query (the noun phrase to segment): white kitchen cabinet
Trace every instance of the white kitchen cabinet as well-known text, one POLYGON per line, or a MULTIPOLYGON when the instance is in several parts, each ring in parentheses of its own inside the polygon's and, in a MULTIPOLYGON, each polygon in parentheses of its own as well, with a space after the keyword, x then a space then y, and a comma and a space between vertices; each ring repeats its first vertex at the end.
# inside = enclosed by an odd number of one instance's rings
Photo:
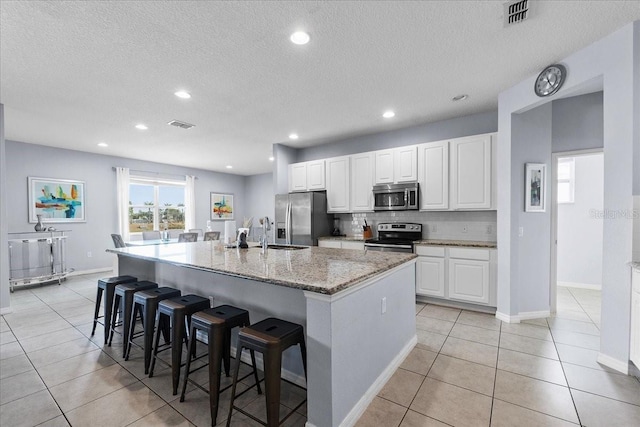
POLYGON ((404 147, 401 147, 394 149, 394 182, 398 183, 403 182, 414 182, 418 180, 417 169, 417 146, 408 146, 404 147))
POLYGON ((343 249, 358 250, 364 250, 364 241, 339 240, 323 239, 318 239, 318 247, 323 247, 343 249))
POLYGON ((418 181, 420 185, 420 210, 447 210, 449 207, 449 141, 441 141, 430 143, 422 144, 418 146, 418 181))
POLYGON ((412 182, 417 181, 417 146, 407 146, 392 149, 380 150, 375 152, 375 184, 407 182, 412 182))
POLYGON ((307 191, 307 166, 306 162, 302 163, 289 164, 289 192, 302 191, 307 191))
POLYGON ((640 267, 638 267, 633 269, 632 278, 632 296, 631 319, 631 331, 630 354, 630 359, 640 370, 640 267))
POLYGON ((326 160, 326 179, 327 201, 327 210, 329 213, 346 212, 350 212, 350 156, 334 157, 326 160))
POLYGON ((307 162, 307 190, 312 191, 325 190, 326 186, 325 177, 325 159, 321 160, 311 161, 307 162))
POLYGON ((289 192, 304 191, 312 191, 323 190, 326 188, 325 181, 325 159, 319 160, 289 164, 289 192))
POLYGON ((492 209, 491 197, 492 189, 492 134, 476 136, 456 139, 450 141, 450 154, 451 158, 450 165, 451 209, 492 209))
POLYGON ((440 258, 427 256, 419 256, 416 263, 416 294, 421 295, 438 297, 442 298, 446 298, 445 289, 445 257, 440 258))
POLYGON ((375 152, 375 183, 377 184, 394 183, 394 154, 393 149, 387 149, 385 150, 380 150, 375 152))
POLYGON ((372 189, 374 181, 374 156, 372 152, 367 153, 357 154, 351 156, 351 211, 373 211, 373 196, 372 189))

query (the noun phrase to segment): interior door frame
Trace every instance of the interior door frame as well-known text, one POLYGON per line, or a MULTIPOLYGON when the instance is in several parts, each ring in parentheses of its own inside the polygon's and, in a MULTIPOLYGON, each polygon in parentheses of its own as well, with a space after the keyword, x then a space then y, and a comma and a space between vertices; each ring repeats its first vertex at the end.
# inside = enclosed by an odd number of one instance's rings
POLYGON ((558 152, 552 152, 551 173, 551 203, 549 204, 551 207, 551 246, 550 251, 551 255, 550 266, 550 290, 549 294, 550 312, 553 316, 557 310, 557 249, 558 227, 558 213, 557 190, 557 173, 558 159, 566 157, 576 157, 601 153, 604 157, 604 147, 599 148, 586 149, 558 152))

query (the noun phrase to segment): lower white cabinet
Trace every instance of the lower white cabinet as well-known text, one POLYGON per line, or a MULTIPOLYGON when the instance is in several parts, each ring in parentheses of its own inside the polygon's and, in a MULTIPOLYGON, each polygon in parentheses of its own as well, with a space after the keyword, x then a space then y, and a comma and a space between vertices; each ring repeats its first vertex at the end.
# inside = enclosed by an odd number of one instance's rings
POLYGON ((416 246, 416 252, 418 256, 416 267, 416 295, 440 298, 483 305, 496 306, 496 281, 495 277, 496 265, 496 249, 431 246, 416 246))
POLYGON ((630 359, 640 370, 640 267, 633 269, 632 278, 632 298, 631 321, 631 340, 630 359))
POLYGON ((343 249, 364 250, 364 241, 339 240, 325 239, 319 239, 318 242, 318 246, 321 247, 334 248, 343 249))

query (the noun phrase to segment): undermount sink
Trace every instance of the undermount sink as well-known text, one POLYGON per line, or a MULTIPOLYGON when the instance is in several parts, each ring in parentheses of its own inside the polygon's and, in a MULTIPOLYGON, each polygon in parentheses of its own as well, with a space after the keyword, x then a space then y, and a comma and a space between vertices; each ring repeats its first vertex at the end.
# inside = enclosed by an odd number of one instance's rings
POLYGON ((286 245, 273 244, 269 244, 267 249, 286 250, 297 250, 306 249, 309 247, 307 246, 286 245))

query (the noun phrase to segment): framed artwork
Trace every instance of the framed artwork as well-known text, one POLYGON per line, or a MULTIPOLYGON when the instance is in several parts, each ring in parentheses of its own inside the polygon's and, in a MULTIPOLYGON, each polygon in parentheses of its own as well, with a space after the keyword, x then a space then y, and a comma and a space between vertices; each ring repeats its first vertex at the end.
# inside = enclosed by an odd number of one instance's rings
POLYGON ((210 211, 212 220, 230 220, 234 218, 233 205, 233 194, 214 193, 212 191, 210 194, 211 203, 210 201, 210 211))
POLYGON ((546 208, 546 165, 539 163, 526 163, 525 184, 525 212, 545 212, 546 208))
POLYGON ((41 215, 42 223, 55 223, 86 222, 85 213, 85 183, 82 181, 32 177, 28 177, 29 219, 29 223, 38 223, 37 215, 41 215))

